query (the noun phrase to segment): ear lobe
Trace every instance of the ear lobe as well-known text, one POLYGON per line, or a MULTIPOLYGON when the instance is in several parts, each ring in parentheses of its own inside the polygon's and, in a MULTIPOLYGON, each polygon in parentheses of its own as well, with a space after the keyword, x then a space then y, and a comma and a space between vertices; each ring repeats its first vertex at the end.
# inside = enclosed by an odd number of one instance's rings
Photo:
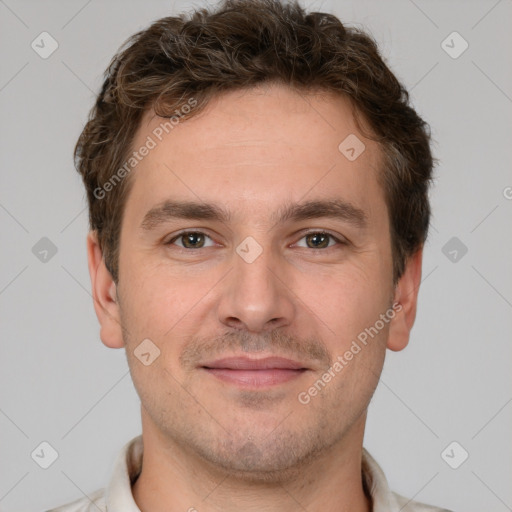
POLYGON ((410 333, 415 321, 419 288, 421 281, 421 275, 423 248, 420 248, 417 252, 410 256, 406 263, 404 271, 396 286, 393 307, 396 313, 390 324, 387 348, 394 351, 399 351, 404 349, 407 345, 409 341, 410 333))
POLYGON ((88 234, 87 241, 88 263, 95 311, 100 324, 100 337, 102 341, 107 347, 114 348, 120 348, 124 347, 120 319, 119 304, 118 306, 116 285, 110 273, 105 265, 102 252, 98 241, 96 232, 92 231, 88 234))

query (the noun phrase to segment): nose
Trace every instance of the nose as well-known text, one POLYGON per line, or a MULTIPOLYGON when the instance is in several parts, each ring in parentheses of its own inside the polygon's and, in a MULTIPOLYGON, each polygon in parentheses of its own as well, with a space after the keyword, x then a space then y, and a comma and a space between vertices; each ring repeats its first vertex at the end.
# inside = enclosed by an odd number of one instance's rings
POLYGON ((253 261, 245 259, 235 252, 233 256, 233 269, 226 278, 220 299, 218 309, 219 321, 231 328, 249 331, 255 333, 261 333, 292 324, 296 309, 293 299, 293 293, 286 283, 286 270, 283 263, 279 262, 277 257, 273 257, 270 249, 264 248, 261 254, 253 261))

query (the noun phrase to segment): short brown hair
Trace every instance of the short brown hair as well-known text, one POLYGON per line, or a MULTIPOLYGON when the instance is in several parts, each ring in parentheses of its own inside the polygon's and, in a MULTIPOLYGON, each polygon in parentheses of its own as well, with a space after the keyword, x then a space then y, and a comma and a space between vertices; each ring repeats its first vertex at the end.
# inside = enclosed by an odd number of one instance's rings
POLYGON ((384 62, 372 37, 360 29, 345 26, 332 14, 305 11, 297 2, 284 4, 276 0, 225 0, 214 9, 200 9, 190 14, 163 18, 130 38, 113 58, 105 74, 104 83, 75 148, 75 162, 87 189, 91 230, 96 230, 107 268, 117 283, 119 242, 124 206, 132 179, 123 179, 105 194, 103 188, 128 159, 133 139, 145 111, 153 107, 158 116, 169 117, 192 97, 197 103, 190 115, 200 112, 214 95, 226 91, 252 87, 265 82, 277 82, 303 92, 317 90, 337 93, 349 99, 357 116, 362 115, 373 131, 366 136, 378 142, 382 150, 384 164, 380 177, 389 211, 393 257, 393 278, 395 283, 402 274, 407 258, 423 246, 427 235, 430 213, 428 194, 434 160, 430 152, 430 129, 410 105, 408 93, 384 62))

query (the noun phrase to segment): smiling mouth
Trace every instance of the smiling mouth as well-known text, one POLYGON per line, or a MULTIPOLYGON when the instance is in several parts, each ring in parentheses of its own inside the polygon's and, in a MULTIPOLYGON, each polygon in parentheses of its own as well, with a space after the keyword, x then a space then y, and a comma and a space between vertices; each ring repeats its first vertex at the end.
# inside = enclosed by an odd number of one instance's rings
POLYGON ((286 383, 299 377, 309 369, 298 362, 286 358, 276 357, 270 357, 259 359, 244 357, 231 357, 221 359, 205 364, 200 367, 214 377, 224 382, 247 388, 263 388, 286 383))

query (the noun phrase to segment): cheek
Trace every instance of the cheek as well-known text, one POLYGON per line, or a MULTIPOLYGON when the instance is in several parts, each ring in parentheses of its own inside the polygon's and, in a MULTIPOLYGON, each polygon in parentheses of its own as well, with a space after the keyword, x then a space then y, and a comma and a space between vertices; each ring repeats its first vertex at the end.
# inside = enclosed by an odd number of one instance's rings
POLYGON ((130 261, 129 279, 120 282, 121 286, 119 290, 121 308, 121 319, 124 330, 128 357, 132 359, 131 366, 136 373, 135 380, 139 378, 150 385, 157 371, 164 372, 160 377, 164 383, 166 377, 164 369, 168 369, 175 375, 180 375, 179 358, 183 348, 193 335, 201 330, 206 313, 214 307, 208 293, 218 280, 215 271, 201 277, 185 276, 174 268, 163 268, 163 264, 153 265, 148 260, 144 266, 141 262, 130 261), (157 346, 158 358, 151 365, 153 372, 151 376, 135 357, 137 348, 144 339, 148 339, 157 346))
POLYGON ((120 278, 124 300, 125 311, 131 315, 127 319, 132 324, 136 322, 139 328, 148 328, 161 335, 171 328, 177 320, 187 314, 194 303, 198 301, 205 292, 203 290, 208 283, 209 279, 198 279, 188 276, 184 276, 180 269, 162 263, 142 253, 138 256, 125 256, 124 263, 127 270, 120 278))
MULTIPOLYGON (((389 307, 391 294, 391 279, 390 268, 378 261, 370 263, 353 264, 335 269, 331 268, 321 272, 309 273, 302 273, 296 277, 293 288, 307 307, 317 318, 320 327, 325 326, 327 334, 337 340, 337 343, 347 343, 349 339, 374 323, 389 307)), ((371 259, 378 260, 378 258, 369 256, 371 259)))

